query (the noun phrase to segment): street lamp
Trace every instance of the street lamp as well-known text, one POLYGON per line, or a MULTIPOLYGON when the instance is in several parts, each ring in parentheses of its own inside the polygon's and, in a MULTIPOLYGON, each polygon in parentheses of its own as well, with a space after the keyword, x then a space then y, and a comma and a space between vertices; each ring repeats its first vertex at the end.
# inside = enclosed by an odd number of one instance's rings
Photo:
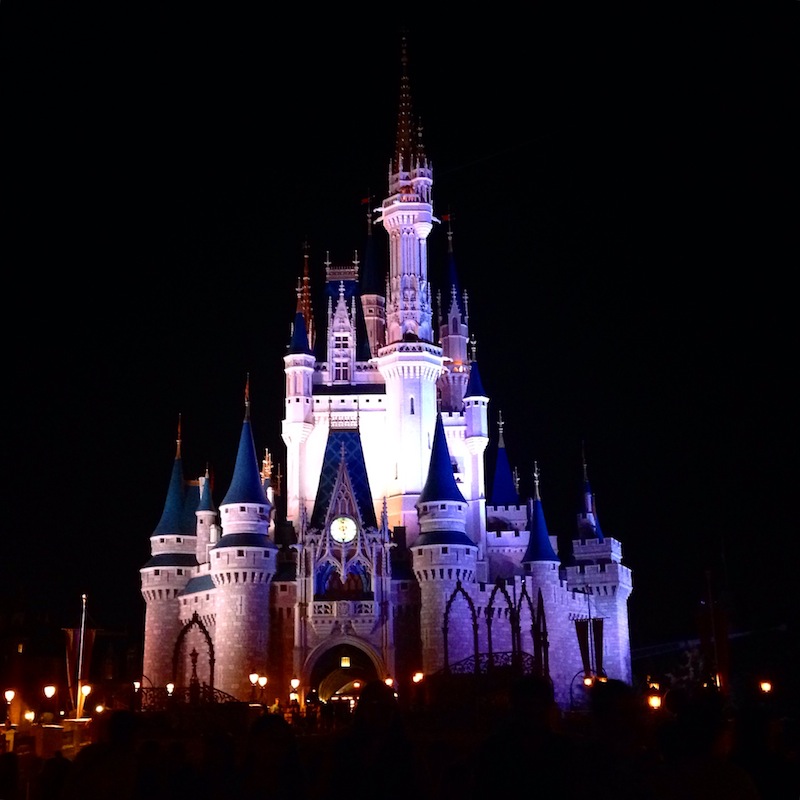
POLYGON ((259 687, 259 702, 263 704, 264 690, 267 684, 268 680, 267 676, 263 675, 259 675, 257 680, 259 687))
POLYGON ((259 678, 259 674, 255 672, 249 673, 249 678, 251 685, 251 702, 255 702, 255 698, 256 686, 258 682, 259 678))
POLYGON ((77 717, 82 719, 83 715, 83 711, 85 702, 92 690, 91 684, 81 684, 80 689, 80 693, 78 701, 79 704, 77 712, 77 717))
POLYGON ((44 707, 44 711, 41 716, 43 722, 47 721, 48 722, 52 721, 53 717, 52 700, 56 693, 56 686, 49 684, 43 687, 43 693, 46 699, 46 702, 44 707))
POLYGON ((7 689, 4 694, 7 706, 6 707, 6 711, 5 724, 7 728, 11 726, 11 704, 14 698, 16 693, 13 689, 7 689))

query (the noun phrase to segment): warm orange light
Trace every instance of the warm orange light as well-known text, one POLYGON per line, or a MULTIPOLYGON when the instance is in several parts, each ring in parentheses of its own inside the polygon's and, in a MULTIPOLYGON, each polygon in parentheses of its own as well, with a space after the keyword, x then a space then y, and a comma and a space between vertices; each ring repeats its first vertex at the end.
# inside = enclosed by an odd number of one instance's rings
POLYGON ((773 687, 771 682, 767 680, 763 680, 759 682, 759 687, 761 692, 766 694, 771 692, 773 687))
POLYGON ((652 693, 647 696, 647 702, 649 707, 654 710, 660 709, 662 705, 662 697, 658 694, 652 693))
POLYGON ((258 685, 262 688, 263 688, 267 685, 268 680, 267 676, 262 675, 257 678, 258 685))
POLYGON ((252 685, 255 686, 258 681, 259 677, 258 673, 253 672, 249 674, 249 679, 252 685))
POLYGON ((52 685, 48 685, 44 687, 44 694, 47 699, 51 699, 55 695, 56 691, 56 687, 52 685))
POLYGON ((415 683, 418 683, 422 681, 425 675, 421 672, 415 672, 412 677, 412 681, 415 683))

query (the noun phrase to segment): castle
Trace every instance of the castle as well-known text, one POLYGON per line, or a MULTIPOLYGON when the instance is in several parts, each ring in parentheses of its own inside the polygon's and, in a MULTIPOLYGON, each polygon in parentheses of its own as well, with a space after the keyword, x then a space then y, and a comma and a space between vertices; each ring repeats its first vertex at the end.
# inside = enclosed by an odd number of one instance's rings
POLYGON ((313 697, 325 701, 369 678, 392 679, 400 692, 410 689, 413 675, 474 672, 505 666, 550 675, 559 705, 566 709, 580 697, 583 675, 632 681, 628 604, 632 588, 631 570, 622 564, 621 544, 601 532, 584 463, 582 503, 577 508, 577 529, 570 553, 560 558, 557 539, 547 529, 537 473, 532 498, 520 498, 505 451, 502 418, 490 497, 485 473, 490 397, 482 384, 469 322, 468 293, 459 286, 450 237, 447 284, 435 293, 429 281, 427 239, 438 223, 433 206, 433 171, 413 119, 407 61, 403 57, 396 147, 391 159, 387 198, 368 214, 368 242, 363 259, 343 268, 326 263, 324 325, 317 336, 307 254, 284 360, 286 402, 281 434, 286 447, 286 478, 277 487, 269 454, 259 460, 251 427, 249 385, 245 389, 243 422, 233 476, 217 506, 208 473, 190 481, 183 475, 180 434, 163 513, 151 536, 151 557, 141 569, 141 590, 146 606, 142 672, 150 686, 204 684, 243 701, 253 698, 255 675, 268 676, 268 696, 286 698, 292 678, 302 703, 313 697), (373 224, 388 233, 388 275, 379 274, 374 256, 373 224), (276 513, 278 487, 286 515, 276 513))

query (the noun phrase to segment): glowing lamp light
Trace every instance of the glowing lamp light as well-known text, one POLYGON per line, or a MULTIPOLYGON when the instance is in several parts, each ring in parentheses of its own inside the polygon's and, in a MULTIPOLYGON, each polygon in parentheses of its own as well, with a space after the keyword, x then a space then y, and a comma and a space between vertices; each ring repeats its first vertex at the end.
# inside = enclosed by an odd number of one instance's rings
POLYGON ((351 665, 351 661, 349 656, 342 656, 340 660, 340 667, 343 668, 349 668, 351 665))
POLYGON ((81 687, 81 692, 85 698, 91 693, 92 689, 91 685, 87 684, 83 684, 81 687))
POLYGON ((762 693, 767 694, 771 692, 773 687, 772 688, 772 683, 768 680, 763 680, 759 682, 759 688, 762 693))
POLYGON ((137 680, 136 679, 133 683, 134 691, 137 692, 140 690, 141 686, 141 682, 137 680))
POLYGON ((384 681, 385 684, 390 687, 393 686, 394 681, 392 677, 387 677, 384 681))
POLYGON ((43 690, 45 697, 48 699, 52 699, 56 692, 56 687, 52 685, 46 685, 43 690))
POLYGON ((300 680, 296 678, 292 678, 290 682, 291 688, 295 691, 297 690, 300 684, 300 680))
POLYGON ((166 684, 166 688, 167 692, 170 697, 172 696, 175 688, 175 684, 171 682, 166 684))
POLYGON ((594 680, 594 679, 592 675, 586 674, 583 678, 583 682, 584 686, 589 687, 593 686, 594 680))
POLYGON ((252 685, 255 686, 259 679, 259 674, 254 672, 249 674, 249 679, 252 685))
POLYGON ((34 721, 35 717, 35 712, 31 710, 29 710, 24 713, 24 718, 26 722, 31 723, 34 721))
POLYGON ((258 676, 257 681, 259 686, 263 689, 266 685, 268 681, 268 680, 267 676, 258 676))
POLYGON ((16 693, 13 689, 10 689, 5 691, 4 696, 7 703, 9 704, 12 702, 14 698, 16 693))
POLYGON ((649 707, 653 710, 657 710, 661 708, 662 704, 662 698, 660 694, 654 693, 650 693, 647 697, 647 703, 649 707))

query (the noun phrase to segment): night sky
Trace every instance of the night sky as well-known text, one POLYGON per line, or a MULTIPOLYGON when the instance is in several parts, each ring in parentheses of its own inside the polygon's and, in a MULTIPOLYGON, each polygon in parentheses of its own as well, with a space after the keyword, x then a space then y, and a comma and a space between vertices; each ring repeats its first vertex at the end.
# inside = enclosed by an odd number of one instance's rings
MULTIPOLYGON (((796 619, 796 288, 796 179, 789 157, 797 148, 797 3, 778 11, 755 5, 681 15, 662 6, 645 11, 530 10, 530 17, 461 16, 408 24, 411 91, 434 172, 434 213, 451 215, 460 281, 470 294, 470 319, 493 429, 501 410, 508 455, 527 493, 536 460, 548 528, 566 542, 576 530, 584 448, 603 532, 620 541, 635 584, 630 606, 633 648, 697 635, 694 613, 712 590, 741 632, 796 619)), ((365 197, 384 198, 395 131, 399 82, 399 28, 375 18, 291 20, 209 9, 141 11, 52 9, 5 32, 4 180, 5 350, 2 600, 6 604, 49 608, 67 625, 77 623, 84 591, 94 625, 139 633, 143 612, 138 577, 165 500, 180 413, 186 477, 197 477, 209 463, 217 478, 217 503, 226 489, 242 423, 244 383, 249 372, 256 447, 285 464, 280 432, 284 354, 307 242, 314 289, 322 292, 326 251, 335 264, 348 264, 365 243, 365 197)), ((446 237, 440 226, 430 236, 431 281, 442 278, 446 237)))

